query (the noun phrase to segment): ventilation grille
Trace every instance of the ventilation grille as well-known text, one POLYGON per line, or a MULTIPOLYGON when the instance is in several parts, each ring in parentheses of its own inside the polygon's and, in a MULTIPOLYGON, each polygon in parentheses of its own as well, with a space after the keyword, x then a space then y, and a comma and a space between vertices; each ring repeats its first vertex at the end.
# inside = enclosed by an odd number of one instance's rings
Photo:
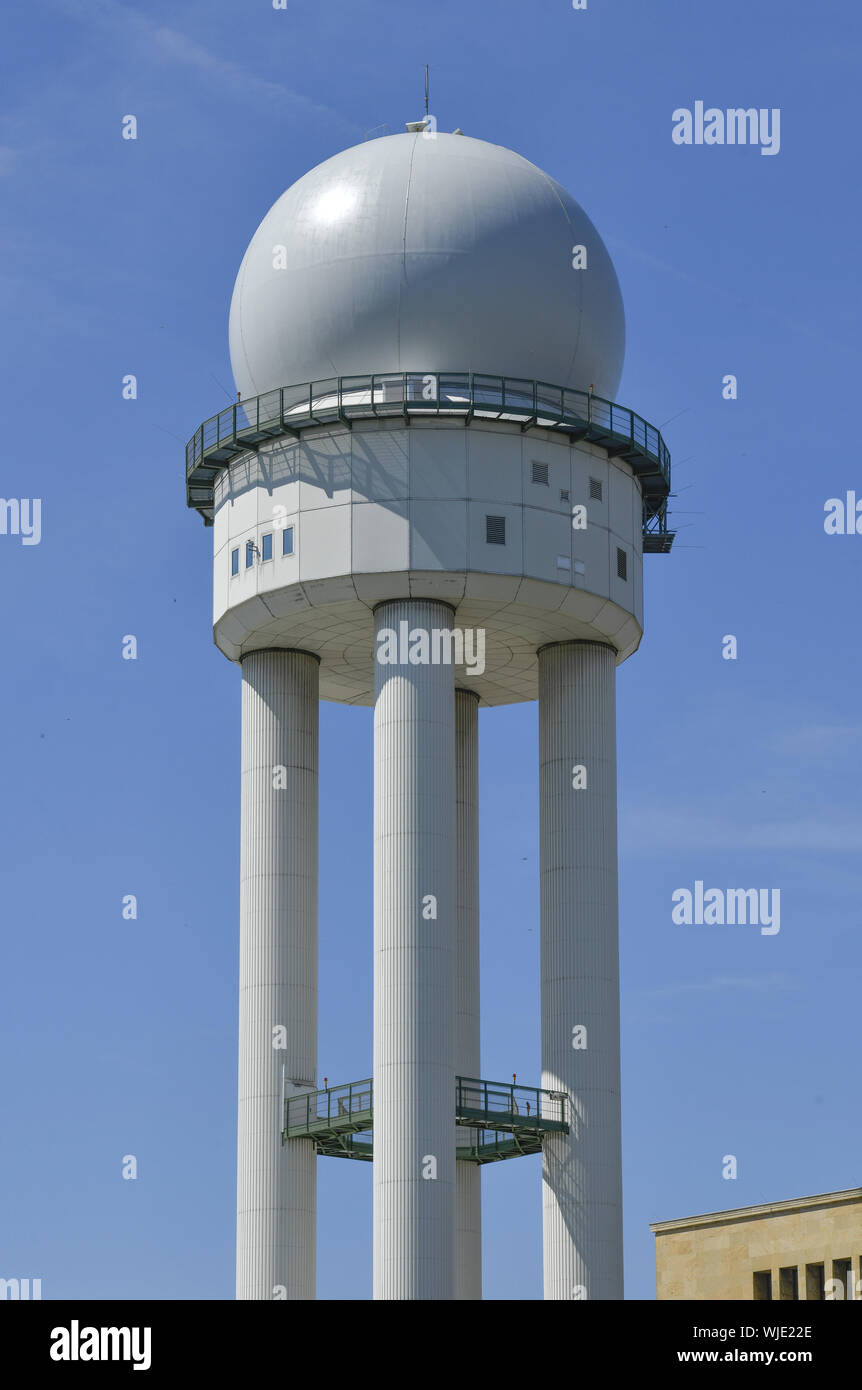
POLYGON ((533 483, 547 486, 549 482, 549 464, 540 462, 533 461, 531 467, 533 483))
POLYGON ((589 495, 591 500, 602 501, 603 497, 603 486, 601 480, 590 477, 589 482, 589 495))
POLYGON ((505 545, 506 541, 506 520, 505 516, 498 516, 486 515, 486 543, 493 544, 505 545))
POLYGON ((619 578, 623 580, 627 580, 627 556, 625 551, 621 548, 617 548, 617 573, 619 578))

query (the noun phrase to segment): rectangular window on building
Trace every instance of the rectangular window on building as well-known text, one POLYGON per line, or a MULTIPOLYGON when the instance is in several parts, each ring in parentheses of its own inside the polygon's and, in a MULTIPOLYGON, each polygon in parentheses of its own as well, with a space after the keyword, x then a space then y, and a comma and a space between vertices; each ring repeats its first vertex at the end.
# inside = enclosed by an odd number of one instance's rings
POLYGON ((603 488, 602 481, 594 478, 590 476, 589 483, 589 495, 591 500, 603 501, 603 488))
POLYGON ((262 560, 267 561, 272 559, 272 534, 270 533, 262 536, 262 560))
POLYGON ((498 516, 486 515, 486 543, 493 544, 505 545, 506 541, 506 518, 503 516, 498 516))
POLYGON ((548 486, 549 482, 549 464, 540 462, 533 461, 531 467, 532 483, 548 486))
POLYGON ((254 542, 248 541, 246 544, 245 563, 245 567, 249 568, 253 566, 255 549, 254 542))
POLYGON ((283 534, 282 555, 292 555, 294 552, 294 526, 284 528, 283 534))
POLYGON ((238 574, 239 570, 239 548, 234 548, 231 552, 231 575, 234 576, 238 574))
POLYGON ((833 1298, 837 1299, 846 1299, 848 1294, 848 1277, 851 1273, 851 1258, 839 1258, 832 1261, 832 1280, 840 1282, 841 1289, 840 1293, 836 1288, 833 1298))
POLYGON ((772 1301, 772 1277, 770 1269, 765 1271, 756 1271, 753 1275, 753 1301, 772 1301))
POLYGON ((798 1300, 798 1268, 795 1266, 779 1268, 779 1299, 785 1301, 793 1301, 798 1300))
POLYGON ((622 580, 627 580, 627 556, 625 551, 621 548, 617 548, 617 575, 622 580))
POLYGON ((823 1300, 825 1293, 825 1271, 823 1263, 808 1263, 806 1267, 806 1299, 810 1301, 823 1300))

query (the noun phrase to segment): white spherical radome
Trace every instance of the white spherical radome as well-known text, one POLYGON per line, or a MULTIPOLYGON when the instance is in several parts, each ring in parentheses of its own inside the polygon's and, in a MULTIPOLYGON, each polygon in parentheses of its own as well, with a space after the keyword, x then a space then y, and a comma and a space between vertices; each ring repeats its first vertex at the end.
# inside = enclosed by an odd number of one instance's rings
POLYGON ((255 232, 237 275, 230 311, 230 354, 237 390, 246 398, 283 386, 333 377, 399 371, 487 373, 543 381, 615 398, 622 369, 625 341, 624 311, 618 282, 609 254, 587 214, 559 184, 523 157, 501 146, 463 136, 428 132, 382 137, 345 150, 305 174, 276 201, 255 232), (573 269, 573 247, 586 247, 586 269, 573 269))

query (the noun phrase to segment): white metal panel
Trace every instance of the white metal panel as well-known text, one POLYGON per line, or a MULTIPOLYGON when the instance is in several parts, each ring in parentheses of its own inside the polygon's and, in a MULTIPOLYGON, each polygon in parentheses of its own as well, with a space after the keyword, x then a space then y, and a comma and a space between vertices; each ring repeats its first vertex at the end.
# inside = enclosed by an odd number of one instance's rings
POLYGON ((516 504, 522 501, 522 448, 520 434, 483 430, 475 425, 467 432, 469 457, 469 496, 477 500, 489 499, 516 504))
POLYGON ((351 529, 352 507, 346 503, 338 506, 301 512, 301 547, 299 551, 299 573, 302 581, 349 575, 351 568, 351 529))
POLYGON ((468 505, 465 499, 453 501, 413 501, 410 506, 410 567, 414 570, 436 569, 463 572, 467 567, 467 523, 468 505))
POLYGON ((406 501, 384 503, 371 502, 354 504, 352 511, 353 572, 357 574, 387 571, 403 572, 409 568, 409 528, 406 501))

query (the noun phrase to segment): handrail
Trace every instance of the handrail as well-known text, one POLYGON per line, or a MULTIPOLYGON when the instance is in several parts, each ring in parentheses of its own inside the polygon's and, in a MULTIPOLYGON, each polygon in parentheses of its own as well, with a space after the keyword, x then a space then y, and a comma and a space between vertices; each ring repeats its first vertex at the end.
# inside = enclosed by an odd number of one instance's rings
MULTIPOLYGON (((564 1126, 567 1122, 565 1093, 511 1083, 455 1076, 455 1118, 468 1127, 488 1127, 491 1120, 500 1127, 515 1126, 526 1128, 564 1126)), ((373 1079, 368 1078, 315 1091, 306 1091, 284 1097, 284 1133, 291 1131, 294 1136, 303 1132, 351 1128, 361 1130, 370 1126, 373 1113, 373 1079)))

